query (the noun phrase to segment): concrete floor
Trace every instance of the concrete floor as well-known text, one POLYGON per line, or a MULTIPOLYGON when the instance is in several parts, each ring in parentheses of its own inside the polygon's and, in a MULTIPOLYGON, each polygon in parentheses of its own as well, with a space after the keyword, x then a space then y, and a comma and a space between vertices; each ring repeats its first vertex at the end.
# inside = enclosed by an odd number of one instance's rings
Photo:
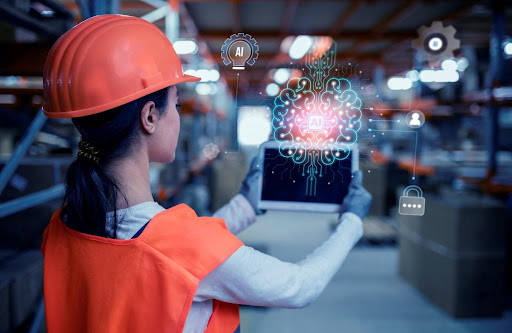
MULTIPOLYGON (((340 270, 316 302, 307 308, 294 310, 271 308, 241 307, 241 333, 330 332, 364 333, 369 332, 417 333, 446 332, 462 333, 491 332, 512 332, 512 312, 507 312, 502 319, 472 319, 456 320, 451 318, 398 276, 398 252, 396 248, 357 247, 351 253, 340 270)), ((257 223, 239 235, 246 244, 260 249, 282 260, 296 262, 304 257, 330 235, 329 224, 337 216, 281 212, 269 212, 257 220, 257 223)))

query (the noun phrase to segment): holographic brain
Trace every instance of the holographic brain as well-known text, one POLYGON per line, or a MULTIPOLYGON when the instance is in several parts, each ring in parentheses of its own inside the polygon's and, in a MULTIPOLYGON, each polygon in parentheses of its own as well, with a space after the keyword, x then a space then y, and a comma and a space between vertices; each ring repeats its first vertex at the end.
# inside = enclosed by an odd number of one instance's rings
POLYGON ((357 134, 361 126, 361 101, 355 92, 351 88, 350 82, 343 78, 331 78, 326 81, 325 88, 316 93, 312 88, 312 81, 306 77, 291 79, 287 85, 274 100, 273 118, 272 122, 275 140, 279 142, 282 156, 291 157, 296 164, 305 162, 309 153, 315 153, 323 164, 327 165, 331 164, 336 160, 346 159, 350 151, 350 146, 357 141, 357 134))
POLYGON ((290 79, 274 100, 272 117, 273 135, 275 140, 279 142, 280 154, 303 166, 303 175, 308 174, 308 187, 305 191, 310 195, 316 195, 316 176, 322 176, 323 167, 331 165, 336 161, 344 160, 350 155, 350 146, 357 142, 358 132, 361 128, 362 106, 361 100, 353 89, 349 79, 336 77, 334 68, 336 56, 336 44, 331 40, 320 52, 311 51, 306 55, 305 66, 309 71, 309 75, 290 79))

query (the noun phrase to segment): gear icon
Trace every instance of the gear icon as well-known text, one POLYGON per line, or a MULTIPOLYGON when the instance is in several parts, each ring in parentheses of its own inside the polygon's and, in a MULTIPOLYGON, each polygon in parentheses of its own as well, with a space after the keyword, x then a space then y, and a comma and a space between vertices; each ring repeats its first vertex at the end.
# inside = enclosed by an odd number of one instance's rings
POLYGON ((221 48, 221 55, 224 65, 228 65, 233 62, 233 69, 245 69, 244 65, 246 64, 251 66, 254 65, 255 61, 258 57, 259 47, 255 39, 251 35, 243 33, 232 34, 229 38, 227 38, 221 48), (244 50, 245 50, 250 52, 244 52, 244 50))
POLYGON ((413 41, 413 46, 424 53, 426 62, 436 62, 443 59, 453 57, 453 51, 460 48, 460 40, 455 37, 456 30, 452 25, 444 27, 442 22, 438 21, 434 21, 430 27, 423 26, 418 29, 419 38, 413 41))

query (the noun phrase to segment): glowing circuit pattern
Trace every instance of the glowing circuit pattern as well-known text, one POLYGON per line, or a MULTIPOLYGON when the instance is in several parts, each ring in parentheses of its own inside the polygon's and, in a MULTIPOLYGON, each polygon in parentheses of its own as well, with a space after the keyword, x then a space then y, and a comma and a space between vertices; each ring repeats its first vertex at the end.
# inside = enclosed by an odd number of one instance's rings
POLYGON ((290 79, 285 86, 275 98, 272 116, 273 137, 280 145, 280 155, 292 159, 295 163, 303 165, 303 175, 308 177, 306 191, 308 195, 316 195, 317 175, 321 176, 323 166, 332 165, 335 161, 346 159, 350 153, 350 146, 357 142, 358 132, 361 128, 362 102, 352 87, 351 82, 345 78, 337 78, 334 70, 336 59, 336 44, 332 40, 332 46, 325 52, 321 54, 315 54, 313 50, 306 54, 305 65, 309 72, 306 76, 290 79))

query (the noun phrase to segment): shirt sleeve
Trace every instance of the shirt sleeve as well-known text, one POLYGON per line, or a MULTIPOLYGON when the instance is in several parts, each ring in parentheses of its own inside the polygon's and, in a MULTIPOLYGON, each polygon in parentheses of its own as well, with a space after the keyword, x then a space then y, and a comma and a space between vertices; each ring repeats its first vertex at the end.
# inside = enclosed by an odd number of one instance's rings
POLYGON ((220 218, 224 220, 228 229, 231 233, 236 234, 244 230, 256 221, 256 215, 253 208, 244 196, 240 194, 237 194, 226 204, 213 214, 213 217, 220 218))
POLYGON ((341 222, 330 237, 303 260, 297 263, 284 262, 274 257, 267 255, 247 246, 243 246, 231 255, 228 259, 209 274, 200 283, 193 301, 199 302, 209 299, 216 299, 227 302, 246 305, 288 308, 300 308, 308 306, 318 297, 340 267, 351 249, 362 236, 362 221, 357 215, 350 213, 344 213, 341 218, 341 222))

